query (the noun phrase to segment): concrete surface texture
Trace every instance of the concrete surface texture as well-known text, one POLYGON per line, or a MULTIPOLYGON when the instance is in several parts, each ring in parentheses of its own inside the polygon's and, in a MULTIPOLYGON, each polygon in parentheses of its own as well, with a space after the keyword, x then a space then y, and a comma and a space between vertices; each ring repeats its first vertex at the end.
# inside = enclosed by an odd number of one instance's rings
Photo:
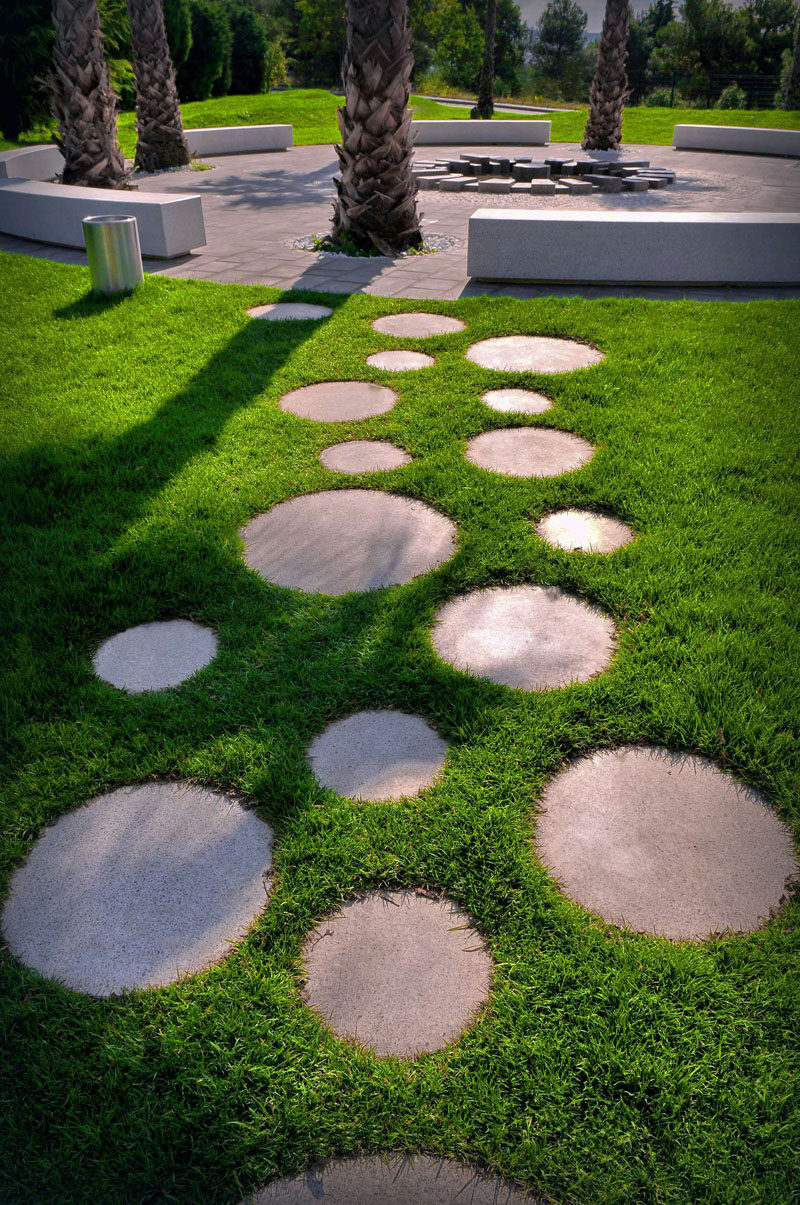
POLYGON ((44 976, 58 980, 75 990, 103 997, 130 989, 164 985, 219 961, 231 951, 231 943, 243 937, 267 901, 273 837, 271 828, 231 796, 183 782, 154 782, 117 789, 65 814, 43 831, 25 862, 14 874, 2 917, 2 931, 14 955, 44 976))
POLYGON ((800 130, 691 124, 676 124, 674 128, 673 143, 676 149, 687 150, 720 151, 776 156, 800 157, 800 130))
POLYGON ((458 144, 463 145, 474 145, 486 143, 490 145, 548 145, 550 137, 551 120, 508 120, 474 121, 470 119, 445 119, 441 120, 413 120, 411 124, 412 137, 417 146, 458 144))
POLYGON ((514 413, 537 414, 544 412, 552 407, 553 403, 551 399, 540 393, 523 389, 512 388, 485 391, 481 396, 481 400, 492 409, 504 413, 514 413))
POLYGON ((319 922, 304 946, 305 994, 308 1003, 337 1035, 370 1048, 378 1055, 410 1057, 437 1050, 457 1040, 487 999, 492 979, 493 960, 469 918, 453 901, 412 890, 371 893, 347 901, 340 910, 319 922))
POLYGON ((536 523, 536 531, 547 543, 567 551, 579 551, 602 554, 611 552, 630 543, 635 537, 635 533, 631 527, 622 521, 601 513, 583 510, 571 509, 548 513, 536 523))
POLYGON ((416 370, 433 366, 435 362, 433 357, 422 353, 404 350, 390 350, 372 354, 367 359, 367 364, 372 367, 387 371, 403 371, 416 370))
POLYGON ((51 180, 63 170, 64 158, 59 148, 54 145, 43 144, 34 146, 19 147, 0 152, 0 179, 17 178, 46 181, 51 180))
POLYGON ((590 461, 595 450, 591 444, 577 436, 566 432, 542 428, 521 427, 495 430, 480 434, 468 442, 465 453, 467 460, 479 467, 501 474, 520 477, 551 477, 577 469, 590 461))
POLYGON ((373 801, 389 801, 417 795, 432 784, 442 773, 447 753, 447 744, 426 721, 420 717, 393 710, 361 711, 334 722, 312 741, 307 754, 311 767, 320 784, 350 799, 373 801))
POLYGON ((199 156, 222 156, 245 153, 279 151, 291 148, 293 141, 293 130, 291 124, 268 124, 266 125, 243 125, 231 127, 212 127, 184 130, 185 136, 192 155, 199 156))
POLYGON ((554 777, 543 793, 541 814, 536 818, 534 842, 539 857, 573 900, 615 925, 670 938, 701 940, 723 931, 746 932, 758 927, 781 902, 787 879, 798 871, 791 833, 760 796, 705 759, 661 749, 630 746, 582 758, 554 777))
POLYGON ((436 568, 454 554, 456 529, 453 522, 424 503, 377 491, 352 489, 322 492, 293 498, 256 517, 242 530, 247 564, 268 581, 300 590, 336 595, 401 584, 436 568))
POLYGON ((354 440, 340 443, 325 449, 320 453, 320 461, 328 470, 349 474, 357 474, 391 470, 411 463, 411 458, 405 451, 386 441, 362 440, 354 440))
POLYGON ((297 320, 315 320, 330 316, 333 312, 330 307, 308 303, 289 302, 285 303, 274 303, 250 308, 247 312, 251 318, 272 321, 297 320))
POLYGON ((93 659, 94 672, 109 684, 133 694, 162 690, 179 685, 212 661, 217 654, 217 637, 213 631, 193 622, 181 619, 142 624, 119 633, 102 643, 93 659))
POLYGON ((589 605, 556 588, 526 585, 511 587, 492 587, 454 598, 439 611, 431 637, 438 656, 462 671, 522 690, 546 690, 589 680, 608 667, 614 652, 616 629, 612 619, 597 607, 589 605))
POLYGON ((458 319, 444 315, 428 313, 404 313, 385 316, 372 322, 372 328, 378 332, 398 338, 424 338, 458 332, 465 329, 465 323, 458 319))
POLYGON ((571 340, 548 337, 524 335, 515 335, 487 339, 471 345, 466 354, 468 359, 484 368, 507 372, 534 372, 551 374, 580 369, 599 363, 604 357, 603 353, 586 344, 571 340))
POLYGON ((396 404, 397 395, 388 387, 368 382, 350 381, 325 382, 296 389, 281 398, 279 404, 282 410, 316 421, 327 422, 349 421, 376 416, 387 412, 396 404))

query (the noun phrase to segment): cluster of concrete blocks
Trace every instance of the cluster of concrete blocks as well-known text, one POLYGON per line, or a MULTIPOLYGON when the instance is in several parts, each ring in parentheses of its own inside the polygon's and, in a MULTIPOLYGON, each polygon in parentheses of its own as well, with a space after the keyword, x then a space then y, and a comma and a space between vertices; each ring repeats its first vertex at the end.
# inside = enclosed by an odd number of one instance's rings
POLYGON ((652 188, 663 188, 675 182, 675 173, 669 169, 651 168, 648 160, 628 160, 624 162, 606 162, 591 158, 577 159, 550 157, 540 161, 524 158, 508 158, 466 153, 456 160, 416 161, 413 171, 420 189, 440 191, 544 195, 557 194, 586 194, 594 192, 645 192, 652 188))

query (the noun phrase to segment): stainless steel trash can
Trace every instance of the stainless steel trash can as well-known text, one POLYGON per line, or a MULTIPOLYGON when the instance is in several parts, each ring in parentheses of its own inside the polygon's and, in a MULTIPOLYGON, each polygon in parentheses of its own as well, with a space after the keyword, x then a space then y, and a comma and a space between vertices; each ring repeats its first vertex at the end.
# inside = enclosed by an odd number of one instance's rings
POLYGON ((83 228, 93 291, 108 294, 132 291, 143 281, 143 270, 137 222, 135 216, 99 215, 83 219, 83 228))

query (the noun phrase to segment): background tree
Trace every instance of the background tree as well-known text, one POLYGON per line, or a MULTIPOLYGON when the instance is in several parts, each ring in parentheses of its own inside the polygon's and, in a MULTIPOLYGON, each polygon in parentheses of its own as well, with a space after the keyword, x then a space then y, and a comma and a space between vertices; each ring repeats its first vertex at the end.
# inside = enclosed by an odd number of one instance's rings
POLYGON ((186 59, 176 75, 179 95, 182 101, 192 101, 208 99, 216 87, 229 76, 232 39, 230 22, 226 10, 212 0, 190 0, 191 26, 191 46, 186 59))
POLYGON ((795 28, 793 45, 792 49, 784 52, 784 59, 777 105, 786 110, 800 110, 800 13, 795 28))
POLYGON ((155 171, 188 164, 191 158, 183 132, 174 73, 160 0, 126 0, 131 28, 133 65, 136 89, 137 141, 135 166, 144 171, 155 171))
POLYGON ((50 67, 53 42, 53 30, 49 0, 5 0, 2 21, 2 36, 0 40, 0 131, 5 139, 16 141, 23 132, 50 118, 50 107, 44 80, 50 67))
POLYGON ((267 84, 267 61, 268 43, 266 27, 264 21, 257 12, 243 5, 232 7, 231 14, 232 45, 231 56, 231 91, 236 94, 251 94, 263 92, 267 84))
POLYGON ((192 44, 190 0, 163 0, 163 12, 170 55, 176 74, 187 59, 192 44))
POLYGON ((476 106, 471 111, 471 118, 491 119, 494 109, 495 51, 497 16, 497 0, 487 0, 484 23, 484 39, 480 79, 476 106))
POLYGON ((293 63, 295 74, 302 82, 329 85, 340 82, 346 45, 346 21, 344 0, 297 0, 297 10, 299 18, 294 46, 293 63))
POLYGON ((591 78, 590 56, 584 47, 584 37, 588 16, 575 0, 549 0, 530 39, 529 52, 534 70, 534 77, 539 88, 547 94, 558 93, 570 99, 581 94, 591 78))
POLYGON ((599 50, 598 65, 590 88, 588 117, 582 144, 585 150, 619 149, 622 133, 622 114, 627 95, 626 57, 629 8, 627 0, 607 0, 599 50))

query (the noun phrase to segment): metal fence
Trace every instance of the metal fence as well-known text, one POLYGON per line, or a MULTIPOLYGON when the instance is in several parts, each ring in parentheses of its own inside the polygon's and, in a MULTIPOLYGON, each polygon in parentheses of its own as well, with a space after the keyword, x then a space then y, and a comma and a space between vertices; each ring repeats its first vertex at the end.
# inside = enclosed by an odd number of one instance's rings
POLYGON ((663 93, 663 104, 668 107, 681 107, 687 100, 694 108, 714 108, 724 90, 734 84, 745 94, 746 102, 742 107, 749 109, 770 109, 775 107, 775 98, 779 85, 779 77, 738 73, 734 74, 715 73, 703 76, 684 76, 676 73, 670 76, 652 76, 648 74, 629 80, 630 96, 629 105, 645 105, 654 93, 663 93))

